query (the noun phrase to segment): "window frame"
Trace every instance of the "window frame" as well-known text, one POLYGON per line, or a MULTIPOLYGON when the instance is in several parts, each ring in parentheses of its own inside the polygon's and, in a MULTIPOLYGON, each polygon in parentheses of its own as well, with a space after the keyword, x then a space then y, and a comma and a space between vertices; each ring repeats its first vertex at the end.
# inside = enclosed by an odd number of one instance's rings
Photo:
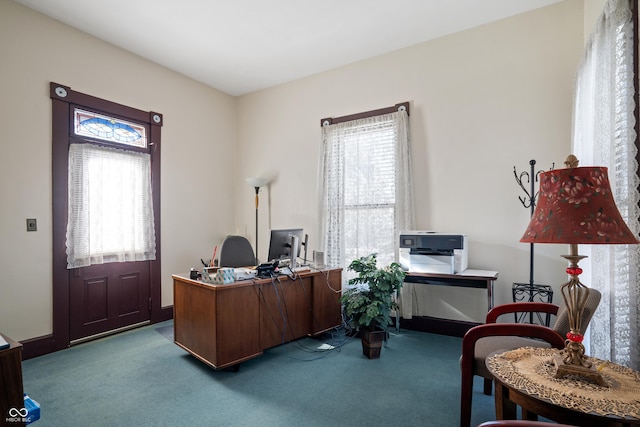
MULTIPOLYGON (((320 124, 321 128, 332 125, 381 116, 397 113, 399 111, 405 111, 409 117, 409 102, 403 102, 390 107, 374 110, 333 118, 324 118, 320 120, 320 124)), ((345 213, 349 211, 366 211, 367 203, 351 204, 347 204, 345 200, 343 208, 345 213)), ((398 203, 402 203, 397 198, 393 204, 375 205, 382 207, 384 206, 390 208, 394 211, 394 216, 398 216, 398 203)), ((393 254, 393 260, 397 261, 397 247, 393 254)), ((341 255, 341 257, 346 256, 346 248, 344 247, 339 252, 345 251, 341 255)), ((321 227, 326 234, 329 231, 325 229, 325 223, 321 227)), ((406 172, 407 176, 411 174, 411 167, 406 172)), ((327 240, 328 236, 323 236, 323 242, 327 240)), ((321 170, 321 174, 325 180, 324 176, 325 172, 321 170)), ((414 219, 410 218, 408 222, 412 223, 414 219)), ((394 226, 399 225, 394 219, 394 226)), ((397 242, 393 242, 393 246, 397 246, 397 242)), ((340 261, 346 263, 346 259, 340 261)), ((343 240, 346 236, 342 236, 343 240)), ((323 168, 326 166, 323 164, 323 168)), ((326 220, 323 218, 323 222, 326 220)), ((323 249, 328 250, 328 248, 323 249)))

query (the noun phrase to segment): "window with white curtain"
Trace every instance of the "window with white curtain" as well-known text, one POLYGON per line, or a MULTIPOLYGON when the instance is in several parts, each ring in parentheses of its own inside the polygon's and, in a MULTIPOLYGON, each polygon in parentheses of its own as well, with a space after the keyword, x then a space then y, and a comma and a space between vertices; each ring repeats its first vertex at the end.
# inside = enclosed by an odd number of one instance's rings
MULTIPOLYGON (((616 203, 624 220, 637 236, 640 231, 640 210, 638 206, 640 200, 637 157, 637 137, 635 129, 635 113, 634 64, 637 60, 634 44, 634 26, 633 11, 630 0, 608 0, 588 41, 582 61, 577 74, 574 113, 573 151, 580 161, 580 166, 607 166, 616 203)), ((590 355, 628 366, 634 369, 640 369, 640 307, 637 302, 640 294, 640 245, 582 245, 579 252, 589 257, 581 263, 585 270, 582 279, 586 284, 601 291, 602 299, 590 325, 590 355)))
POLYGON ((110 262, 141 261, 155 259, 156 250, 151 185, 151 162, 149 154, 124 150, 87 143, 72 143, 69 148, 67 251, 67 269, 110 262))
POLYGON ((406 107, 394 112, 332 124, 325 123, 322 128, 322 151, 320 168, 322 235, 324 239, 325 263, 330 267, 346 267, 354 259, 376 252, 379 265, 384 266, 396 260, 400 231, 411 227, 413 222, 408 135, 408 114, 406 107))

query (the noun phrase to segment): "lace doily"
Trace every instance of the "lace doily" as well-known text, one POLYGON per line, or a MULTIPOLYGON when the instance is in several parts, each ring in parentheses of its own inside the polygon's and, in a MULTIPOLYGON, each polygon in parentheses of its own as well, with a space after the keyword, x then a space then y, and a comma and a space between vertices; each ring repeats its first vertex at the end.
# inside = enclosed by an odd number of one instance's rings
POLYGON ((565 408, 598 415, 619 417, 628 420, 640 420, 640 373, 620 365, 594 358, 588 358, 599 371, 610 387, 603 387, 588 379, 572 375, 557 379, 553 362, 553 354, 558 350, 546 348, 525 347, 492 356, 487 359, 487 365, 493 375, 502 382, 515 389, 565 408))

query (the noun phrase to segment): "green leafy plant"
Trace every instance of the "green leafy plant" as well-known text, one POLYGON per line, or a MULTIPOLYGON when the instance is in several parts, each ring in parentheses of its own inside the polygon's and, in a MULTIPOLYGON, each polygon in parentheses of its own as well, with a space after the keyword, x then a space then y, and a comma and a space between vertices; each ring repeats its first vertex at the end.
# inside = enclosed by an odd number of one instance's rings
POLYGON ((393 299, 394 294, 401 288, 406 274, 398 263, 394 262, 383 268, 377 268, 377 256, 375 253, 353 260, 350 264, 348 269, 357 273, 357 276, 349 280, 349 287, 342 293, 341 300, 344 307, 344 311, 352 327, 359 329, 363 327, 386 330, 391 323, 391 311, 398 308, 397 302, 393 299))

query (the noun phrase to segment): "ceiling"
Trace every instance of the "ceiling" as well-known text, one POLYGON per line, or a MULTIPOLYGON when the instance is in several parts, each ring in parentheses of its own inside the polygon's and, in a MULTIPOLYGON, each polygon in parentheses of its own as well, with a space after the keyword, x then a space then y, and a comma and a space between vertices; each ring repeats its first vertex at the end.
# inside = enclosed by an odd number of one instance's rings
POLYGON ((375 56, 551 4, 561 0, 327 0, 320 1, 289 0, 15 0, 15 1, 96 37, 231 95, 238 96, 375 56))

